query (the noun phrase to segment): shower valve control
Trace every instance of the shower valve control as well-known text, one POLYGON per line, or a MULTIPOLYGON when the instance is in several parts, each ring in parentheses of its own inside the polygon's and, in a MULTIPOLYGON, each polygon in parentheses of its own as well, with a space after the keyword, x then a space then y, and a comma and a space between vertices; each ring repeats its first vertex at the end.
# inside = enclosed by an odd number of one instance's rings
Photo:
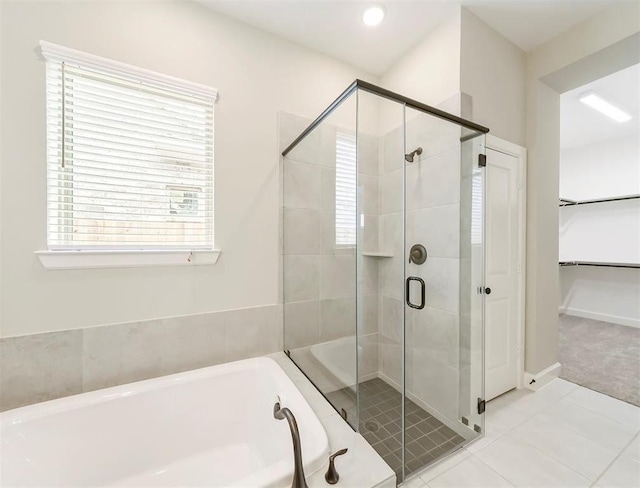
POLYGON ((427 250, 422 244, 416 244, 411 247, 409 255, 409 263, 414 263, 418 265, 424 264, 427 258, 427 250))

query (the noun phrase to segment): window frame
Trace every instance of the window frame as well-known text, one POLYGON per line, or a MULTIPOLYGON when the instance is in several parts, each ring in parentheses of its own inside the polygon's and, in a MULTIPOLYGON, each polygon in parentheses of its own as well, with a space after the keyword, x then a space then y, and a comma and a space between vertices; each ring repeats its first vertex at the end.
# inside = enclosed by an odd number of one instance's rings
MULTIPOLYGON (((165 245, 151 246, 143 244, 104 246, 94 244, 87 246, 50 246, 49 241, 50 230, 48 217, 45 227, 47 250, 36 251, 36 255, 47 269, 61 269, 146 266, 216 264, 221 251, 214 246, 214 230, 212 221, 211 228, 211 242, 198 246, 179 246, 165 245)), ((49 62, 60 63, 85 69, 92 69, 111 76, 137 80, 151 86, 211 99, 214 106, 217 99, 217 90, 211 87, 173 77, 134 66, 54 44, 41 40, 40 47, 42 57, 47 64, 45 69, 49 70, 49 62)), ((206 200, 205 205, 210 205, 211 211, 205 214, 205 218, 213 219, 215 211, 213 192, 210 201, 206 200)), ((212 159, 211 164, 211 181, 207 183, 214 190, 214 163, 212 159)), ((47 174, 49 170, 49 154, 47 154, 47 174)), ((50 117, 47 112, 47 127, 50 117)), ((47 194, 50 187, 47 180, 47 194)), ((47 111, 50 106, 47 98, 47 111)), ((47 216, 50 207, 47 203, 47 216)))

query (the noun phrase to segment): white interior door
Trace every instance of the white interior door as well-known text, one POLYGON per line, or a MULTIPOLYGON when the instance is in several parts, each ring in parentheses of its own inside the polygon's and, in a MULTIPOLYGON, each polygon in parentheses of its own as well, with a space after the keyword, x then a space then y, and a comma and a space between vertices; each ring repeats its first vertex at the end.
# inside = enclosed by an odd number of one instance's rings
POLYGON ((487 148, 486 187, 486 249, 485 344, 485 397, 487 401, 517 386, 518 380, 518 339, 519 319, 518 315, 519 293, 518 279, 519 249, 519 160, 513 156, 487 148))

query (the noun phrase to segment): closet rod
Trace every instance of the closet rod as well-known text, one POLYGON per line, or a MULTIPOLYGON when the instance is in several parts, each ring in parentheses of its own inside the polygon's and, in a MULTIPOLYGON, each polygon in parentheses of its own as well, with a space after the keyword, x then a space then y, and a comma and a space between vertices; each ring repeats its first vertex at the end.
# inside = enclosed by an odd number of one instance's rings
POLYGON ((561 267, 572 266, 589 266, 602 267, 625 268, 640 268, 640 263, 621 263, 599 262, 573 261, 566 261, 558 263, 561 267))
POLYGON ((561 198, 559 200, 561 206, 568 206, 589 204, 609 202, 636 199, 640 199, 640 195, 628 195, 624 196, 598 199, 584 200, 579 201, 561 198))

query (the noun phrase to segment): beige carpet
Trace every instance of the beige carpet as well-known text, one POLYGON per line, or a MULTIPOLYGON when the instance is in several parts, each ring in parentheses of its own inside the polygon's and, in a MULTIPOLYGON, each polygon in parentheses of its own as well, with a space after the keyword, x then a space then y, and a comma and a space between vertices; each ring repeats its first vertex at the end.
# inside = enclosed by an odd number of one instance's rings
POLYGON ((636 328, 561 314, 559 322, 559 354, 562 371, 561 377, 566 380, 635 405, 640 406, 640 328, 636 328))

